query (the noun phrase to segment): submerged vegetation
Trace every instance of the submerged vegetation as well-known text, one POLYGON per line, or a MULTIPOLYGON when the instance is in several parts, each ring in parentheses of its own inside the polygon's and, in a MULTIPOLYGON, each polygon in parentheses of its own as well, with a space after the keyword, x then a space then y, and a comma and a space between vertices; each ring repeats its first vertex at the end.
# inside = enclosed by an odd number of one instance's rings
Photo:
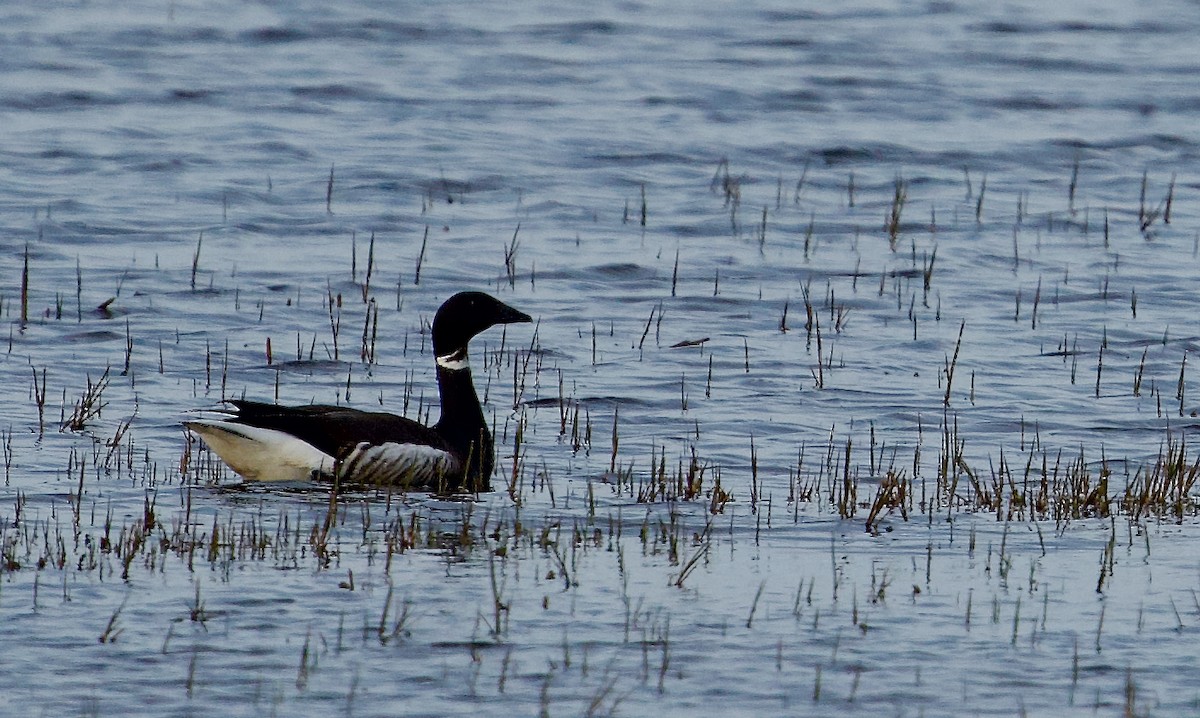
MULTIPOLYGON (((269 655, 291 662, 283 696, 336 689, 350 707, 364 690, 339 656, 403 645, 423 656, 464 656, 446 705, 519 691, 548 711, 565 692, 580 713, 606 714, 693 681, 684 657, 703 649, 679 637, 681 625, 739 627, 733 646, 805 686, 786 700, 888 703, 888 691, 867 684, 870 662, 839 659, 844 626, 860 638, 929 610, 952 615, 965 641, 984 619, 1003 645, 1064 645, 1047 622, 1063 599, 1046 582, 1085 584, 1128 620, 1120 559, 1169 525, 1188 532, 1197 513, 1200 454, 1189 441, 1189 339, 1153 323, 1177 307, 1141 275, 1117 274, 1116 218, 1125 217, 1145 249, 1185 214, 1172 181, 1162 202, 1151 202, 1144 177, 1137 212, 1104 207, 1103 238, 1077 188, 1082 168, 1074 163, 1065 210, 1034 211, 1039 197, 1018 191, 1015 214, 998 219, 1002 188, 986 176, 957 200, 922 197, 921 182, 899 176, 873 181, 862 171, 840 178, 805 165, 747 225, 739 209, 763 185, 722 161, 708 188, 694 187, 738 252, 744 244, 763 262, 749 272, 728 266, 728 251, 666 240, 650 264, 602 264, 585 270, 632 294, 634 301, 587 308, 552 286, 575 281, 520 223, 481 262, 493 288, 519 293, 542 314, 530 343, 516 346, 505 332, 477 348, 474 381, 490 415, 497 446, 496 493, 470 496, 407 494, 386 486, 245 485, 177 423, 183 413, 242 396, 378 407, 429 422, 438 412, 427 366, 430 308, 456 285, 430 229, 441 207, 470 200, 469 186, 430 185, 420 202, 430 224, 403 242, 352 232, 343 247, 349 271, 249 279, 220 263, 221 246, 211 232, 188 245, 178 268, 129 271, 96 310, 85 310, 93 270, 75 261, 76 312, 38 278, 61 270, 29 249, 20 256, 20 297, 0 307, 12 319, 6 377, 28 383, 2 434, 5 480, 0 509, 0 614, 74 602, 102 587, 123 587, 124 597, 89 615, 87 631, 101 647, 158 640, 165 660, 187 641, 180 689, 189 702, 204 693, 211 628, 237 611, 239 586, 271 584, 273 575, 303 575, 317 604, 269 655), (153 584, 188 594, 157 636, 135 616, 153 584), (1098 564, 1080 572, 1077 560, 1057 561, 1053 544, 1081 530, 1098 564), (963 237, 1002 225, 1011 257, 975 248, 963 237), (1080 247, 1095 253, 1102 277, 1081 276, 1073 257, 1080 247), (779 572, 747 566, 742 552, 788 567, 779 572), (712 604, 686 617, 678 604, 701 596, 712 604), (448 594, 447 580, 469 576, 466 595, 448 594), (530 655, 550 667, 530 673, 530 655), (1100 420, 1122 410, 1136 419, 1100 420)), ((654 185, 643 183, 622 203, 621 220, 647 242, 656 220, 654 185)), ((1145 704, 1132 668, 1118 689, 1130 714, 1145 704)), ((1080 683, 1079 626, 1072 624, 1071 702, 1080 683)), ((1101 605, 1090 640, 1101 651, 1113 619, 1101 605)), ((336 211, 340 174, 330 169, 324 210, 336 211)), ((1193 622, 1172 594, 1173 625, 1181 631, 1193 622)))
MULTIPOLYGON (((1156 417, 1164 419, 1157 452, 1140 459, 1123 457, 1115 461, 1103 447, 1049 445, 1037 423, 1019 416, 1019 446, 979 446, 981 435, 960 429, 960 417, 977 405, 977 384, 987 380, 983 373, 995 359, 972 351, 968 314, 958 314, 957 338, 944 348, 944 364, 926 373, 935 376, 941 407, 917 399, 909 403, 917 413, 897 427, 881 432, 878 442, 876 422, 871 418, 867 437, 860 429, 840 430, 836 423, 820 434, 767 440, 750 435, 746 455, 740 459, 728 455, 728 422, 721 419, 722 394, 730 395, 721 373, 752 374, 752 337, 757 343, 764 338, 729 327, 723 330, 740 336, 740 356, 736 360, 722 349, 710 349, 710 337, 677 341, 668 348, 699 353, 672 363, 683 367, 678 384, 677 416, 668 422, 667 434, 685 433, 671 442, 622 437, 621 401, 575 397, 572 390, 582 381, 557 359, 563 355, 561 345, 548 351, 537 332, 528 347, 510 347, 506 336, 484 351, 479 383, 484 400, 491 403, 498 445, 504 455, 496 471, 502 474, 509 507, 518 512, 529 503, 557 508, 561 502, 584 501, 589 521, 597 520, 597 502, 671 505, 679 501, 697 504, 713 517, 724 513, 731 502, 744 507, 752 517, 775 504, 774 490, 787 490, 783 507, 797 523, 806 504, 818 512, 831 511, 844 520, 862 520, 868 532, 876 532, 889 520, 952 518, 956 513, 993 514, 1000 521, 1052 521, 1059 524, 1086 518, 1122 517, 1132 521, 1172 519, 1180 522, 1198 511, 1194 485, 1200 466, 1200 453, 1189 452, 1185 433, 1171 425, 1170 414, 1187 415, 1187 347, 1183 352, 1172 398, 1164 393, 1170 378, 1145 376, 1152 343, 1164 350, 1181 341, 1171 339, 1169 325, 1155 342, 1126 336, 1122 345, 1142 348, 1131 381, 1121 383, 1140 412, 1150 400, 1156 417), (717 425, 725 460, 710 459, 701 418, 717 425), (789 465, 777 459, 784 454, 776 448, 767 462, 759 456, 765 444, 790 441, 797 459, 789 465), (696 379, 689 383, 687 369, 698 365, 705 376, 702 405, 697 408, 696 379), (537 443, 553 433, 556 426, 554 470, 537 443), (559 477, 564 465, 583 468, 559 477), (971 367, 960 367, 960 354, 971 359, 971 367), (569 482, 565 497, 554 486, 569 482), (938 418, 932 422, 921 413, 922 407, 938 418), (556 396, 546 396, 550 387, 556 388, 556 396), (569 449, 569 457, 562 459, 561 449, 569 449), (965 370, 970 378, 954 379, 965 370), (608 442, 600 439, 612 427, 608 442), (598 458, 607 449, 607 461, 598 458)), ((913 195, 912 182, 897 175, 888 187, 882 245, 868 252, 861 245, 868 241, 853 215, 818 221, 819 214, 809 197, 823 181, 807 163, 793 185, 779 177, 774 209, 763 207, 761 222, 749 230, 737 215, 751 178, 733 173, 729 162, 721 160, 708 188, 719 201, 716 209, 728 212, 734 241, 753 239, 761 252, 780 242, 786 256, 802 247, 799 291, 803 306, 803 324, 789 323, 790 298, 784 299, 777 332, 783 337, 802 329, 804 363, 773 358, 755 372, 769 372, 777 381, 807 374, 815 391, 836 394, 841 374, 870 371, 870 358, 849 357, 856 368, 849 368, 845 345, 866 325, 888 329, 897 314, 912 326, 909 341, 915 346, 921 342, 920 322, 932 322, 934 336, 944 336, 941 278, 953 270, 945 268, 944 235, 961 231, 957 224, 959 209, 972 209, 975 224, 984 224, 985 175, 976 193, 969 170, 964 170, 965 198, 950 204, 955 220, 948 226, 937 221, 937 200, 929 201, 930 219, 926 226, 904 221, 904 209, 921 201, 913 195), (862 264, 873 257, 882 260, 877 292, 869 292, 862 264), (854 259, 851 271, 816 267, 817 254, 833 255, 833 267, 845 267, 847 258, 854 259), (794 238, 774 236, 796 230, 802 235, 802 245, 794 238), (847 217, 851 223, 852 238, 845 239, 847 217), (849 254, 830 245, 848 243, 849 254), (943 244, 943 261, 938 265, 939 243, 943 244), (794 187, 788 200, 784 186, 794 187), (823 281, 823 292, 813 285, 823 281)), ((197 239, 188 269, 191 298, 232 297, 235 316, 249 309, 256 313, 259 341, 243 342, 249 352, 231 350, 230 338, 206 331, 194 336, 203 337, 203 370, 196 371, 196 360, 185 361, 194 398, 219 398, 263 391, 251 383, 263 374, 245 365, 257 343, 273 377, 272 398, 280 399, 281 386, 290 375, 304 376, 333 393, 333 402, 361 402, 355 391, 361 387, 367 397, 377 393, 375 404, 427 421, 435 409, 413 372, 405 371, 399 401, 385 397, 385 391, 372 389, 379 361, 381 312, 388 288, 372 282, 385 274, 378 265, 375 232, 370 233, 363 267, 356 233, 349 240, 349 281, 355 299, 345 300, 345 280, 327 277, 318 295, 327 330, 295 333, 295 359, 280 360, 278 328, 266 321, 269 305, 266 294, 244 308, 241 287, 215 289, 216 273, 202 262, 203 233, 197 239), (345 326, 361 327, 355 362, 344 360, 345 326), (322 374, 331 378, 343 372, 344 383, 319 379, 322 374), (230 379, 233 369, 239 370, 239 379, 230 379), (231 367, 231 359, 246 368, 231 367)), ((146 488, 149 507, 164 487, 176 486, 190 498, 194 490, 220 490, 235 478, 190 436, 184 436, 182 453, 168 468, 159 466, 148 446, 135 448, 139 411, 138 372, 154 368, 160 377, 180 371, 168 365, 164 343, 185 351, 195 340, 184 343, 180 327, 165 336, 161 327, 148 327, 149 339, 140 333, 138 317, 125 316, 121 335, 101 329, 61 334, 67 341, 123 339, 123 406, 111 407, 111 364, 85 371, 85 386, 74 399, 63 386, 58 431, 88 435, 91 445, 73 445, 58 476, 79 477, 70 501, 76 521, 70 528, 76 543, 86 528, 78 523, 90 482, 131 481, 146 488), (104 408, 123 416, 114 423, 104 418, 104 408), (155 367, 147 359, 148 348, 156 352, 155 367), (101 426, 110 426, 111 436, 103 436, 101 426)), ((1016 212, 1006 220, 1012 223, 1012 273, 1019 279, 1030 267, 1037 271, 1036 289, 1028 307, 1023 307, 1023 282, 1016 281, 1014 323, 1027 319, 1030 331, 1044 337, 1054 322, 1047 315, 1046 296, 1053 292, 1052 304, 1059 308, 1069 300, 1064 295, 1082 280, 1070 277, 1070 265, 1061 268, 1062 279, 1045 288, 1045 273, 1053 263, 1040 255, 1036 264, 1022 247, 1022 236, 1036 234, 1035 254, 1042 255, 1043 233, 1082 239, 1084 246, 1092 246, 1091 208, 1077 208, 1081 164, 1076 158, 1069 175, 1066 212, 1059 216, 1051 209, 1039 217, 1032 208, 1034 200, 1026 190, 1017 193, 1016 212)), ((27 245, 21 256, 19 316, 9 340, 9 355, 28 351, 31 365, 29 397, 38 417, 27 426, 40 440, 46 431, 48 357, 41 357, 36 345, 25 343, 23 334, 73 323, 104 325, 126 313, 114 310, 127 278, 120 278, 116 296, 106 300, 84 318, 85 272, 76 259, 76 313, 64 313, 61 295, 54 291, 52 305, 37 309, 51 294, 30 281, 39 268, 27 245)), ((32 565, 95 565, 96 556, 119 551, 127 573, 129 546, 144 548, 147 535, 158 532, 157 546, 165 553, 185 553, 191 566, 196 546, 211 545, 209 555, 218 556, 219 523, 198 533, 188 514, 168 532, 148 508, 139 529, 131 523, 115 529, 110 515, 104 523, 104 533, 88 543, 89 558, 67 557, 65 550, 49 551, 49 545, 67 544, 57 537, 36 550, 28 533, 15 532, 6 543, 6 570, 32 565), (114 540, 113 531, 143 538, 133 542, 114 540)), ((662 335, 664 317, 673 311, 663 298, 656 298, 644 323, 632 315, 620 321, 630 331, 637 364, 646 365, 672 356, 666 353, 646 358, 647 338, 658 348, 666 346, 662 335)), ((1148 200, 1149 172, 1141 176, 1135 223, 1146 242, 1155 240, 1156 223, 1166 229, 1176 203, 1176 177, 1172 175, 1163 200, 1148 200)), ((1095 325, 1065 330, 1053 349, 1039 344, 1040 357, 1060 357, 1069 370, 1069 387, 1081 382, 1079 361, 1088 355, 1080 346, 1080 337, 1096 330, 1095 325)), ((526 273, 519 265, 519 224, 503 248, 501 268, 494 281, 515 291, 519 278, 536 287, 533 259, 526 273)), ((385 348, 407 363, 410 352, 427 353, 428 315, 421 314, 415 326, 384 341, 385 348)), ((1112 398, 1116 381, 1106 377, 1106 356, 1111 377, 1114 350, 1109 345, 1109 324, 1105 319, 1095 353, 1094 399, 1112 398)), ((433 538, 435 522, 421 516, 419 506, 408 518, 403 540, 389 541, 389 551, 441 544, 433 538)), ((342 498, 332 496, 327 515, 303 533, 309 537, 308 552, 317 557, 327 556, 331 525, 341 522, 342 498)), ((288 530, 281 533, 252 526, 238 531, 260 546, 246 556, 264 555, 265 548, 286 539, 294 544, 299 518, 280 515, 288 530)), ((605 346, 598 349, 598 321, 590 321, 590 362, 593 372, 604 365, 624 341, 616 332, 616 319, 610 317, 605 346)), ((687 278, 707 275, 703 268, 681 269, 682 248, 674 249, 669 295, 673 300, 685 296, 687 278)), ((440 202, 464 201, 468 187, 453 188, 443 180, 443 186, 431 185, 422 200, 422 211, 432 213, 440 202)), ((870 186, 850 172, 843 200, 851 210, 871 207, 870 186)), ((10 429, 4 434, 6 484, 11 484, 14 467, 25 463, 12 440, 26 430, 10 429)), ((635 198, 641 209, 632 216, 627 200, 622 221, 645 227, 652 195, 642 183, 635 198)), ((1110 284, 1114 276, 1106 269, 1097 293, 1078 294, 1071 301, 1096 301, 1109 308, 1115 293, 1110 284)), ((737 291, 736 280, 727 270, 722 284, 720 267, 713 271, 712 299, 737 291)), ((415 260, 414 287, 419 283, 422 264, 431 261, 428 226, 424 228, 415 260)), ((387 488, 349 487, 370 502, 382 499, 390 510, 394 497, 387 488)), ((1104 257, 1116 256, 1111 247, 1110 207, 1103 207, 1103 240, 1097 248, 1104 257)), ((284 297, 287 309, 313 306, 302 283, 284 297)), ((394 314, 407 318, 402 272, 394 288, 394 314)), ((1137 290, 1129 289, 1129 329, 1139 327, 1137 290)), ((18 490, 16 512, 6 519, 6 530, 16 529, 26 495, 18 490)), ((325 201, 329 212, 335 191, 335 172, 330 170, 325 201)), ((744 415, 748 407, 735 400, 734 414, 744 415)), ((14 302, 6 301, 0 308, 12 316, 14 302)), ((1014 363, 999 370, 1003 372, 1025 371, 1014 363)), ((449 533, 465 536, 471 532, 464 526, 449 533)), ((661 414, 667 402, 659 399, 654 413, 661 414)), ((742 305, 759 312, 757 303, 741 301, 742 305)), ((564 332, 558 327, 555 342, 560 342, 564 332)), ((166 451, 160 444, 154 451, 158 456, 166 451)), ((301 319, 301 323, 313 327, 316 323, 301 319)), ((578 339, 589 338, 580 330, 578 339)))

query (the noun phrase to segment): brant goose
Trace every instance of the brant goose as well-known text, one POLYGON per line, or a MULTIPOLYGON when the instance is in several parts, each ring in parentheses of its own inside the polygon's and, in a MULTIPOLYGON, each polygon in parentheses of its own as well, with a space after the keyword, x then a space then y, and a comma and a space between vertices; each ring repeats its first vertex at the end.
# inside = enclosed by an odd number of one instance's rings
POLYGON ((249 481, 305 481, 324 478, 355 483, 395 485, 412 490, 489 492, 495 447, 473 384, 468 361, 468 343, 474 336, 495 325, 531 321, 531 317, 482 292, 461 292, 447 299, 438 310, 432 323, 432 340, 441 405, 440 420, 430 427, 397 415, 326 405, 286 406, 243 400, 229 400, 236 410, 223 419, 185 421, 184 425, 196 434, 236 472, 249 481))

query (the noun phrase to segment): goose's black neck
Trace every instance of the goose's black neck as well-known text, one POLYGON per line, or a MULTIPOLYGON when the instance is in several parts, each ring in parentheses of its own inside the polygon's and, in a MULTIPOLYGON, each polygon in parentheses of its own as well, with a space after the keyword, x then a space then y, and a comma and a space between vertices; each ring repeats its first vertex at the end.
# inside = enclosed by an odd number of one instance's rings
POLYGON ((440 418, 433 428, 445 439, 464 462, 463 487, 472 492, 490 492, 490 478, 494 463, 494 445, 473 383, 472 374, 467 363, 467 353, 465 347, 454 352, 437 356, 437 376, 441 406, 440 418))
POLYGON ((432 344, 436 360, 442 414, 434 428, 464 465, 463 484, 467 491, 490 491, 490 474, 494 464, 494 445, 474 387, 467 359, 467 345, 473 337, 495 325, 531 321, 531 317, 484 293, 467 291, 454 294, 440 306, 431 325, 432 344))

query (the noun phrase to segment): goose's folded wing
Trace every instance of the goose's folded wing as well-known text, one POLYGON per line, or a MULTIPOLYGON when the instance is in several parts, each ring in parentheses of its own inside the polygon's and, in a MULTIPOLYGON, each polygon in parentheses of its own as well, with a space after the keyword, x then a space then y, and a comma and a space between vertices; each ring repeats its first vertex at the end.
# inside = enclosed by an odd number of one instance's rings
POLYGON ((339 460, 345 460, 362 445, 377 446, 388 444, 419 446, 449 454, 450 448, 440 434, 428 427, 404 417, 382 412, 367 412, 351 408, 325 405, 285 406, 235 399, 232 403, 238 411, 232 422, 279 431, 292 435, 339 460))

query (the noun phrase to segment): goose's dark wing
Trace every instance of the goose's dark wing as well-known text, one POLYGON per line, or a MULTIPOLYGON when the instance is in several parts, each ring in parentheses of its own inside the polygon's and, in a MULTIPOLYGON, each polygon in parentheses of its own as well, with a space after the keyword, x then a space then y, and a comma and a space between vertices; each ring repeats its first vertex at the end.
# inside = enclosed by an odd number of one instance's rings
POLYGON ((423 446, 450 453, 451 449, 439 433, 429 427, 403 417, 383 412, 368 412, 350 408, 327 405, 284 406, 245 400, 230 400, 238 411, 232 421, 250 426, 281 431, 294 436, 341 461, 345 459, 362 445, 379 446, 389 444, 423 446))

